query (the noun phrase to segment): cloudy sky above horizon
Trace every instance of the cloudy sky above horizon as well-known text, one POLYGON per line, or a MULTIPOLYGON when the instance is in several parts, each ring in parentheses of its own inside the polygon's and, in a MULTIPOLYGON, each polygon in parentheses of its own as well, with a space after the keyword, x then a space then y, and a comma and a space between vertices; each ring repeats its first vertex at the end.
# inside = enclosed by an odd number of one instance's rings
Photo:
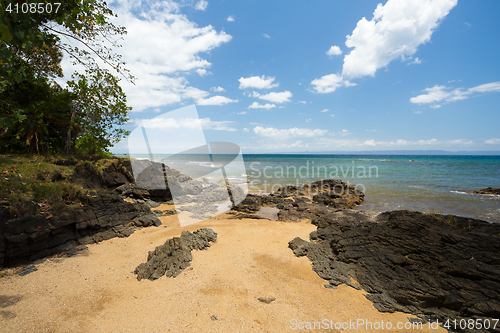
MULTIPOLYGON (((500 67, 498 63, 500 51, 500 2, 493 0, 474 2, 459 0, 400 0, 351 2, 347 1, 271 1, 249 0, 144 1, 117 0, 108 2, 118 16, 117 23, 126 27, 128 33, 118 50, 137 81, 135 86, 122 82, 133 110, 130 115, 133 121, 127 128, 187 105, 195 104, 208 141, 227 141, 239 144, 244 153, 269 153, 274 152, 441 149, 453 151, 464 150, 500 150, 500 67)), ((111 151, 125 153, 127 145, 123 141, 111 151)))

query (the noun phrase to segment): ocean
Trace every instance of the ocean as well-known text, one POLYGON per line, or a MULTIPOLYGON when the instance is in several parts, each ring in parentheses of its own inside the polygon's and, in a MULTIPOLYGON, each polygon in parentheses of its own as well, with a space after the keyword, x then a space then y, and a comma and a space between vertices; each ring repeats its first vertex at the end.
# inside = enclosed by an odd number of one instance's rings
MULTIPOLYGON (((482 219, 491 222, 500 222, 500 197, 489 195, 474 195, 472 191, 488 187, 500 187, 500 156, 492 156, 448 155, 444 156, 428 155, 337 155, 273 154, 244 154, 243 159, 246 172, 239 168, 226 167, 226 176, 234 181, 244 182, 247 175, 249 193, 271 193, 280 186, 305 184, 328 178, 339 179, 354 184, 366 193, 365 202, 357 208, 375 213, 398 209, 404 209, 441 214, 451 214, 482 219)), ((176 163, 212 167, 192 155, 184 155, 185 161, 176 163)), ((132 157, 147 158, 146 154, 132 157)), ((155 160, 160 160, 164 156, 155 156, 155 160)))

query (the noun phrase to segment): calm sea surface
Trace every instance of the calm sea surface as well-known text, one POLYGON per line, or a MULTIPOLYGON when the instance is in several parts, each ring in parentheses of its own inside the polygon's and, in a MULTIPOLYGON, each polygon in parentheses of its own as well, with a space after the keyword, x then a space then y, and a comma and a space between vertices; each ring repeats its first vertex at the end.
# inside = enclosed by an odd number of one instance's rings
MULTIPOLYGON (((489 187, 500 187, 500 156, 455 156, 367 155, 318 155, 278 154, 252 154, 243 156, 246 173, 240 168, 226 168, 227 177, 238 178, 244 181, 243 175, 248 175, 248 188, 250 193, 269 193, 284 185, 298 185, 328 178, 340 179, 359 186, 366 193, 365 202, 359 208, 370 211, 379 212, 396 209, 406 209, 446 214, 474 217, 493 222, 500 222, 500 197, 469 194, 474 190, 489 187)), ((192 156, 184 156, 191 163, 200 163, 192 156)), ((159 160, 161 156, 155 156, 155 160, 159 160)), ((134 156, 140 158, 146 156, 134 156)))

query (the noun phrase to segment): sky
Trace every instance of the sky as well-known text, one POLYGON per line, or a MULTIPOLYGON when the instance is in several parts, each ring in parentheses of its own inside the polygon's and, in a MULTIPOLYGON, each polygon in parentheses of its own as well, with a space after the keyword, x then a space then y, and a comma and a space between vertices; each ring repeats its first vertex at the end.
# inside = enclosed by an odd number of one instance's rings
MULTIPOLYGON (((117 0, 107 2, 118 16, 115 23, 125 26, 128 32, 118 49, 131 72, 137 79, 135 85, 121 81, 132 109, 127 130, 152 124, 162 127, 153 118, 169 119, 165 113, 195 104, 206 141, 226 141, 238 144, 244 153, 392 150, 429 150, 468 151, 500 150, 500 19, 500 0, 467 1, 461 0, 316 1, 206 0, 161 1, 117 0)), ((164 146, 175 143, 169 139, 169 128, 182 126, 192 121, 188 116, 166 121, 164 146)), ((128 142, 124 140, 111 150, 116 153, 127 152, 128 142)), ((68 77, 71 69, 66 58, 63 68, 68 77)))

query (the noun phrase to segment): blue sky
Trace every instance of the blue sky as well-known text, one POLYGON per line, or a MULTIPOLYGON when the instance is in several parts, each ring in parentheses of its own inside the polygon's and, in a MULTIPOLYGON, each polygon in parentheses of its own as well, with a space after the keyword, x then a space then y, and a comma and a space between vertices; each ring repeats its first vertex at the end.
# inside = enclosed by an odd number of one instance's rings
MULTIPOLYGON (((110 1, 111 6, 118 15, 117 23, 126 26, 128 33, 120 51, 137 81, 135 86, 122 82, 132 108, 130 130, 143 121, 195 103, 207 141, 229 141, 240 145, 244 153, 441 149, 453 151, 500 150, 500 61, 500 2, 496 0, 466 1, 461 0, 315 1, 204 0, 198 1, 127 1, 110 1)), ((126 141, 114 147, 113 152, 126 152, 126 141)))

